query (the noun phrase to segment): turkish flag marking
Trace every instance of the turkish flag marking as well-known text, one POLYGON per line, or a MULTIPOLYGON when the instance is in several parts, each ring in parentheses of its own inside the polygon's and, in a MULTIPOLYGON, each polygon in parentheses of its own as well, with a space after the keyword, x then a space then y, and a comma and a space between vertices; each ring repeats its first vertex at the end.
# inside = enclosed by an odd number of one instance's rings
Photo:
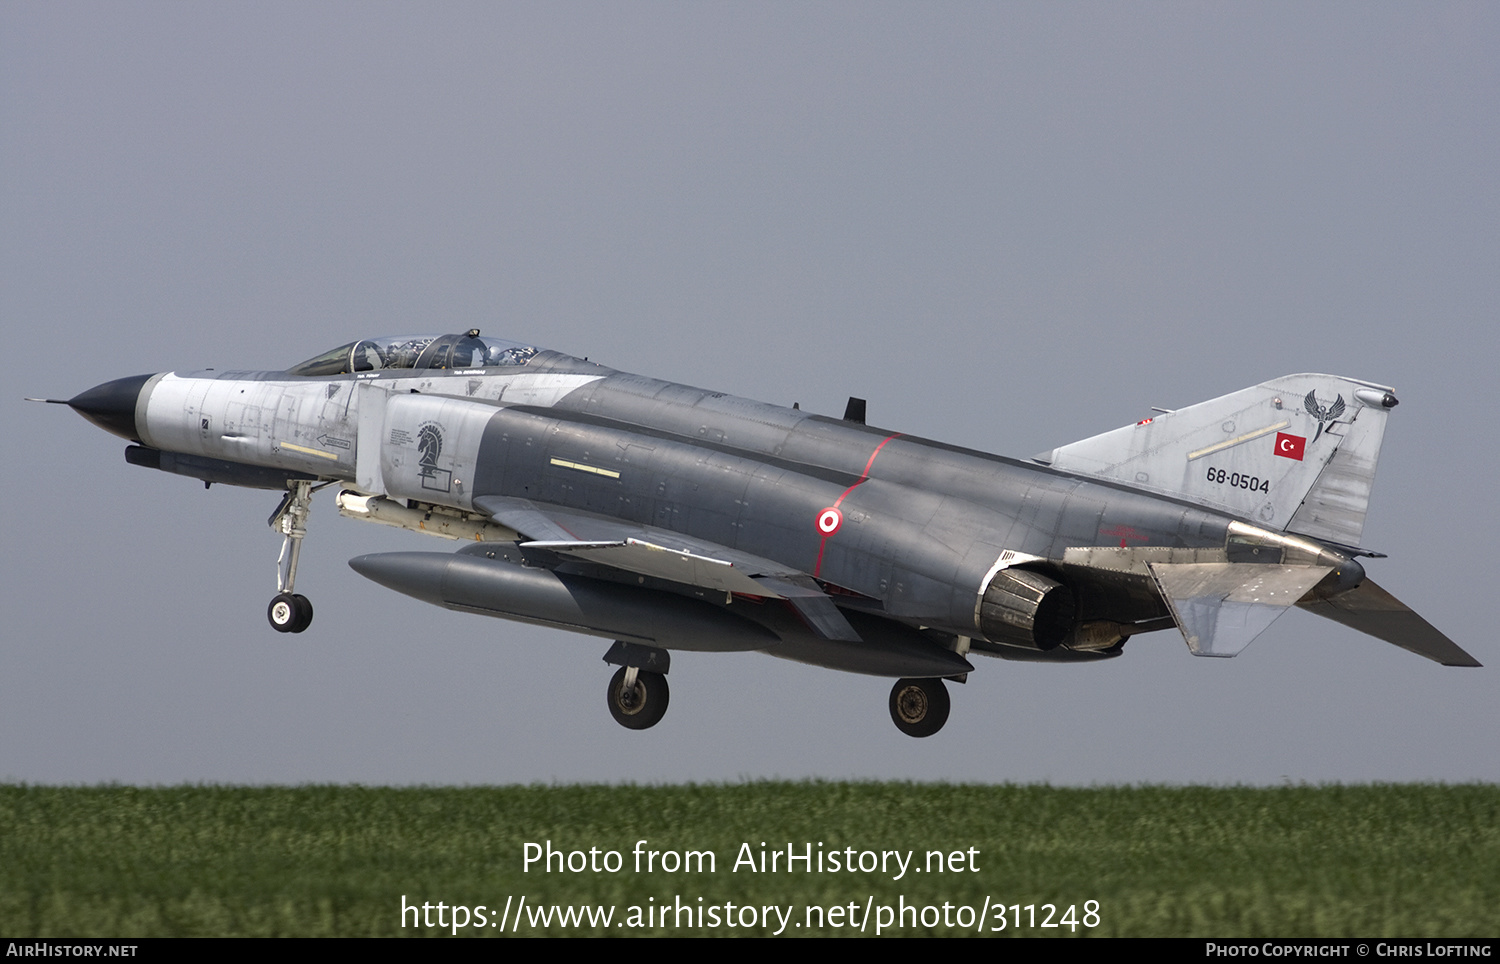
POLYGON ((1297 436, 1278 432, 1275 441, 1275 455, 1299 461, 1303 461, 1306 441, 1305 437, 1297 436))

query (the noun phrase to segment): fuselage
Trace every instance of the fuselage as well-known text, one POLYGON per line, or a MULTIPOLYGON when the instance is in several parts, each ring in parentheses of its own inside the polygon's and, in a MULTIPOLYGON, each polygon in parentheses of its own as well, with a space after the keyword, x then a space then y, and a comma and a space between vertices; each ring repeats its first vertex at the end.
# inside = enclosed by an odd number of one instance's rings
POLYGON ((279 490, 283 499, 269 521, 284 538, 267 619, 276 632, 301 633, 313 623, 312 602, 295 590, 298 558, 315 489, 337 483, 340 514, 471 543, 458 551, 385 551, 356 556, 349 566, 378 585, 434 605, 608 640, 609 712, 626 729, 649 729, 666 713, 671 652, 753 651, 840 671, 896 678, 887 704, 895 726, 912 737, 932 736, 950 715, 946 680, 966 681, 975 653, 1017 660, 1084 662, 1118 656, 1133 635, 1175 627, 1194 656, 1232 657, 1294 605, 1449 666, 1479 666, 1478 661, 1374 582, 1357 561, 1369 493, 1394 392, 1369 381, 1315 373, 1290 374, 1066 445, 1028 461, 999 457, 867 425, 858 398, 836 419, 619 371, 471 331, 459 334, 360 339, 280 372, 204 371, 143 375, 98 385, 65 403, 110 432, 131 439, 126 461, 215 483, 279 490))
POLYGON ((868 426, 622 372, 557 352, 541 351, 514 365, 293 375, 286 372, 208 371, 169 373, 111 384, 139 383, 130 420, 120 410, 108 428, 159 452, 341 482, 359 492, 469 512, 487 495, 523 499, 681 534, 777 562, 812 575, 843 606, 985 644, 981 602, 997 571, 1017 563, 1068 585, 1076 602, 1075 627, 1102 627, 1091 644, 1078 634, 1056 656, 1113 654, 1128 635, 1173 624, 1146 562, 1234 562, 1237 552, 1256 552, 1257 561, 1359 568, 1346 555, 1309 540, 1257 528, 1241 519, 1138 490, 868 426))

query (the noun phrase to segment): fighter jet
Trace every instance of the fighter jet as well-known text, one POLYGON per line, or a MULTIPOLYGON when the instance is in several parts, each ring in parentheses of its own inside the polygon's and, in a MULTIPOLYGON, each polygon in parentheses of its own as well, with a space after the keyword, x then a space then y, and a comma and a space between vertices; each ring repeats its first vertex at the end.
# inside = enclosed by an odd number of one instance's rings
POLYGON ((866 425, 866 402, 853 397, 839 419, 613 370, 558 351, 467 333, 360 339, 278 372, 208 370, 140 375, 105 383, 63 402, 107 431, 130 440, 125 461, 201 480, 283 492, 269 523, 284 537, 268 619, 278 632, 307 630, 314 610, 294 585, 313 492, 334 485, 341 515, 469 543, 456 552, 380 552, 351 559, 354 570, 383 586, 445 608, 569 630, 609 640, 608 709, 628 729, 649 729, 667 711, 670 651, 753 651, 838 670, 896 678, 888 704, 895 726, 916 738, 937 733, 950 713, 946 681, 965 682, 976 655, 1023 661, 1084 662, 1118 657, 1135 634, 1175 628, 1197 656, 1233 657, 1293 605, 1449 666, 1479 666, 1475 659, 1369 578, 1357 558, 1381 556, 1359 546, 1385 424, 1398 401, 1390 388, 1347 377, 1296 373, 1024 459, 1005 458, 866 425))

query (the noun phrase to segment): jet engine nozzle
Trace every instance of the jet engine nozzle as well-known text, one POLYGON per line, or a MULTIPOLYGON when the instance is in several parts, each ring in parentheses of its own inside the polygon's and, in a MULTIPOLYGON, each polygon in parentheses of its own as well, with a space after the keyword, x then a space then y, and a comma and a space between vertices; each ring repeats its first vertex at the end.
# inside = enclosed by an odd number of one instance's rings
POLYGON ((979 615, 979 629, 990 641, 1042 651, 1052 650, 1062 643, 1073 629, 1077 616, 1077 605, 1073 592, 1060 583, 1038 573, 1019 569, 1004 569, 995 574, 982 597, 979 615))
POLYGON ((118 379, 101 384, 79 394, 66 402, 71 408, 87 419, 108 432, 132 441, 143 441, 136 422, 136 414, 143 387, 154 375, 147 374, 118 379))

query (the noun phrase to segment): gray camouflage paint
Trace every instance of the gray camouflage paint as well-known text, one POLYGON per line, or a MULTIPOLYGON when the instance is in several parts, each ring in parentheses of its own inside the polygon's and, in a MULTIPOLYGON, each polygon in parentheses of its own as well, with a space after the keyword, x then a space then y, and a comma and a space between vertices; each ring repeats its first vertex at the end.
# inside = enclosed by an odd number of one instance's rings
MULTIPOLYGON (((898 621, 951 648, 1025 659, 1077 660, 1116 655, 1128 635, 1174 625, 1146 562, 1226 563, 1232 517, 1160 495, 871 427, 604 368, 560 353, 542 352, 519 370, 393 371, 310 379, 275 373, 203 372, 154 376, 141 393, 136 422, 142 443, 165 451, 267 466, 344 482, 367 492, 470 510, 484 497, 514 498, 676 533, 776 562, 819 579, 841 606, 898 621), (1064 581, 1078 601, 1076 645, 1043 652, 986 641, 980 630, 980 598, 1007 559, 1064 581), (819 515, 834 506, 843 517, 835 532, 819 531, 819 515)), ((561 571, 645 584, 633 575, 532 551, 530 559, 561 571)), ((1308 551, 1330 567, 1353 564, 1344 554, 1314 546, 1308 551)), ((652 586, 710 598, 698 589, 653 580, 652 586)), ((829 665, 859 670, 847 650, 829 665)))

